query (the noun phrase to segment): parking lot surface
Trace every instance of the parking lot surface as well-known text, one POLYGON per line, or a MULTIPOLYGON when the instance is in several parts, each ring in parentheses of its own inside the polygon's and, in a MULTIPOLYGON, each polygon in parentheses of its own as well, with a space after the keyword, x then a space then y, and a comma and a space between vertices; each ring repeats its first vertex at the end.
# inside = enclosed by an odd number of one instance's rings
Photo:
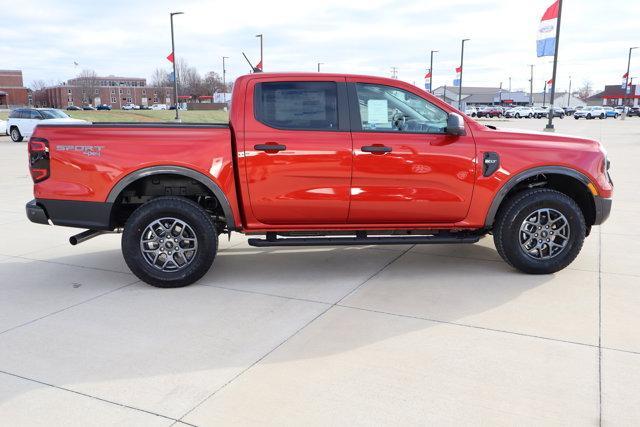
MULTIPOLYGON (((280 424, 328 425, 523 424, 632 425, 640 419, 640 176, 640 119, 579 121, 568 118, 555 121, 559 132, 600 139, 608 151, 616 187, 611 218, 603 226, 594 228, 577 260, 562 272, 543 276, 522 275, 501 261, 489 236, 475 245, 264 249, 248 247, 245 237, 221 238, 221 249, 211 271, 195 285, 179 289, 157 289, 140 282, 129 271, 120 254, 119 235, 101 236, 73 248, 66 239, 77 230, 31 224, 25 219, 24 204, 33 197, 25 145, 0 136, 0 225, 3 231, 0 248, 0 418, 5 425, 261 425, 280 424)), ((542 130, 544 120, 486 120, 501 127, 542 130)))

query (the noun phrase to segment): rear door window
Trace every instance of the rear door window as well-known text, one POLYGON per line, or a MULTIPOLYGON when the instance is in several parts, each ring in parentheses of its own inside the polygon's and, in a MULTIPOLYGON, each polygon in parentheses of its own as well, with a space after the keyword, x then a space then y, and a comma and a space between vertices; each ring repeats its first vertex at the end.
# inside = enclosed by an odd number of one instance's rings
POLYGON ((338 107, 337 84, 333 82, 263 82, 256 85, 254 96, 254 111, 256 119, 266 125, 277 129, 338 131, 338 107))

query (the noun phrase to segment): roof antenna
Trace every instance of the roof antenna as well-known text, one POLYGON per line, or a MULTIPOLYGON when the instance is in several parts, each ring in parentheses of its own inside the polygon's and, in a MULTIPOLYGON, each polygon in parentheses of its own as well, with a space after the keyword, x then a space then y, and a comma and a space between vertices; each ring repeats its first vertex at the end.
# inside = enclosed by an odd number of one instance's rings
POLYGON ((248 58, 244 52, 242 52, 243 56, 250 66, 252 70, 252 72, 257 73, 259 73, 263 71, 258 68, 253 66, 253 65, 248 58))

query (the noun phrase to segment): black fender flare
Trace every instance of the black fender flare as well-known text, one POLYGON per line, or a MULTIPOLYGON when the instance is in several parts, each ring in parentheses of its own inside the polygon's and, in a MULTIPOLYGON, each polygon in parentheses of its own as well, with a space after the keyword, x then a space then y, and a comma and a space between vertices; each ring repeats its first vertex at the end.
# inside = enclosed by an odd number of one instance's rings
POLYGON ((113 204, 124 189, 130 184, 141 178, 161 174, 168 174, 184 176, 195 180, 201 183, 213 193, 218 200, 224 212, 227 224, 228 230, 236 230, 233 212, 227 197, 220 187, 209 177, 195 170, 178 166, 152 166, 135 171, 127 175, 118 181, 109 193, 106 202, 113 204))
MULTIPOLYGON (((576 179, 583 183, 586 186, 591 183, 590 179, 582 173, 576 170, 567 167, 559 166, 545 166, 543 167, 538 167, 526 170, 515 175, 508 180, 500 189, 494 197, 486 216, 485 225, 487 227, 491 227, 495 221, 495 217, 502 202, 509 192, 519 183, 531 177, 542 174, 552 174, 565 175, 576 179)), ((587 191, 591 194, 591 193, 587 187, 587 191)))

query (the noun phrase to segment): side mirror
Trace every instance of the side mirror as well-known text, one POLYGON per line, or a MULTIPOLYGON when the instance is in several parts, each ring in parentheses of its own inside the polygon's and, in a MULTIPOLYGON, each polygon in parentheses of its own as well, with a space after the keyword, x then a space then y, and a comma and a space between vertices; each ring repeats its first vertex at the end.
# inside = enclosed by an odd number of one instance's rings
POLYGON ((456 113, 449 113, 447 119, 446 134, 457 136, 462 136, 466 135, 464 120, 462 116, 456 113))

